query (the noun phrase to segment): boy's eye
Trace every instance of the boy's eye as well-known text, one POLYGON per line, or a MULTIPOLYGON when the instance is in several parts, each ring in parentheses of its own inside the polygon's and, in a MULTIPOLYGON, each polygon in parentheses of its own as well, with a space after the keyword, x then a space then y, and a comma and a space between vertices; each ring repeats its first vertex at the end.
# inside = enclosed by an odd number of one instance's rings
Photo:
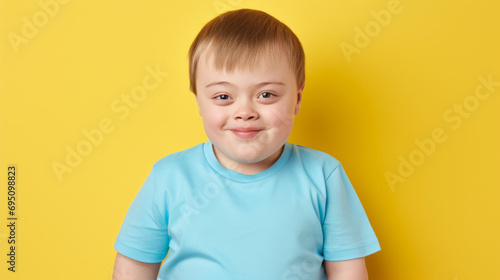
POLYGON ((225 100, 229 99, 229 96, 228 95, 222 94, 223 95, 219 95, 214 98, 216 99, 225 100))
POLYGON ((259 97, 267 99, 268 98, 270 98, 276 95, 272 94, 274 93, 268 92, 265 92, 261 93, 259 97))

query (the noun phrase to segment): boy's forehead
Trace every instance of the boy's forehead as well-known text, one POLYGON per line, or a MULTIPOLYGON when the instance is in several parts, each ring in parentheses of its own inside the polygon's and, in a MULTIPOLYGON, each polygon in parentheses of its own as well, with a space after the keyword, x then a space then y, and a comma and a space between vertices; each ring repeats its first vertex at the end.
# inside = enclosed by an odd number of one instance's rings
POLYGON ((215 54, 205 51, 200 56, 199 63, 198 61, 197 77, 199 81, 206 82, 224 77, 238 76, 253 77, 257 80, 268 79, 275 79, 288 80, 293 73, 286 57, 284 54, 276 55, 271 55, 268 53, 261 53, 250 63, 242 59, 234 62, 233 69, 228 69, 227 65, 219 65, 223 67, 219 69, 216 64, 216 59, 215 54))
POLYGON ((232 54, 222 54, 212 50, 212 48, 208 48, 202 52, 200 56, 200 62, 203 61, 208 65, 217 68, 214 66, 222 66, 223 68, 227 68, 227 66, 236 66, 233 68, 240 70, 247 70, 259 67, 266 66, 271 66, 275 64, 282 63, 288 63, 288 59, 286 57, 284 53, 274 52, 269 49, 254 53, 250 54, 243 54, 239 56, 232 54))

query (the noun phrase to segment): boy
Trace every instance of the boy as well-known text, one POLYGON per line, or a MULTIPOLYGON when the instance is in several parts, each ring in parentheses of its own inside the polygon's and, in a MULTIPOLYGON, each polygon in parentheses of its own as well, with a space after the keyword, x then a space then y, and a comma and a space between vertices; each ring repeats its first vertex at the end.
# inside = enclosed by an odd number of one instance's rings
POLYGON ((116 241, 115 248, 118 252, 115 263, 114 279, 154 279, 199 280, 203 279, 230 280, 325 279, 342 280, 367 279, 364 257, 381 249, 359 200, 340 163, 327 154, 287 142, 293 126, 294 116, 298 114, 305 82, 304 65, 304 52, 298 39, 288 27, 262 11, 243 9, 225 13, 212 20, 200 31, 189 51, 191 89, 194 93, 209 141, 184 151, 172 154, 158 161, 131 205, 116 241), (161 264, 169 249, 168 258, 161 264))

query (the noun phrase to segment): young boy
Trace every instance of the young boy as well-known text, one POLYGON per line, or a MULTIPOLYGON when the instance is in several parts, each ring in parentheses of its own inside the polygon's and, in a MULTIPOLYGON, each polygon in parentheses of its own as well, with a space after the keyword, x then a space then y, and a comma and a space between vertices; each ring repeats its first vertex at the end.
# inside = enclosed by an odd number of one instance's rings
POLYGON ((298 114, 305 82, 304 53, 299 40, 288 27, 262 11, 243 9, 225 13, 212 20, 203 28, 194 41, 189 52, 191 90, 195 95, 206 133, 210 141, 168 156, 157 162, 129 209, 114 246, 117 252, 113 279, 238 280, 320 279, 353 280, 368 279, 363 257, 380 250, 380 246, 359 200, 340 163, 327 154, 287 142, 293 126, 294 116, 298 114), (169 250, 168 258, 162 263, 169 250))

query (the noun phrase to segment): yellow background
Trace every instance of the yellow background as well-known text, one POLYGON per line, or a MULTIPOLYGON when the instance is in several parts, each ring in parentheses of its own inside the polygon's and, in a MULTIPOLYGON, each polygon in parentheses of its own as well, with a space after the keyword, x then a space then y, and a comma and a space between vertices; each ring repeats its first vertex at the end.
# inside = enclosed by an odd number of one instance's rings
MULTIPOLYGON (((500 86, 495 85, 486 99, 473 99, 481 77, 500 83, 500 5, 498 1, 460 1, 402 0, 398 3, 391 0, 363 1, 271 1, 267 0, 147 1, 69 1, 50 16, 37 1, 1 0, 0 5, 0 147, 2 186, 0 190, 0 279, 110 279, 115 255, 113 244, 129 205, 156 161, 167 154, 191 147, 206 140, 193 95, 189 92, 187 50, 202 25, 227 9, 252 8, 264 10, 290 26, 302 42, 306 53, 306 84, 302 106, 290 141, 328 152, 342 162, 364 206, 383 250, 366 258, 371 280, 434 280, 499 279, 500 148, 500 86), (7 167, 14 163, 18 168, 17 240, 18 244, 16 273, 7 272, 7 167), (59 180, 53 167, 54 162, 66 165, 67 147, 74 149, 86 139, 82 131, 94 131, 102 120, 108 120, 114 128, 77 164, 59 180), (112 104, 141 84, 148 73, 146 67, 158 68, 169 74, 126 116, 111 109, 112 104), (433 148, 425 158, 415 142, 430 138, 437 128, 447 139, 433 148), (401 156, 408 161, 412 154, 417 165, 411 174, 392 184, 385 178, 387 174, 400 175, 401 156), (395 12, 384 26, 377 22, 374 15, 391 8, 395 12), (24 18, 32 23, 36 20, 41 27, 23 36, 24 18), (462 116, 452 110, 465 102, 470 110, 462 116), (355 46, 364 46, 347 56, 341 47, 347 45, 355 46), (370 33, 369 41, 356 40, 357 30, 370 33), (17 45, 10 41, 17 35, 26 39, 17 45)), ((481 94, 489 93, 483 85, 481 94)), ((39 3, 59 3, 46 0, 39 3)))

